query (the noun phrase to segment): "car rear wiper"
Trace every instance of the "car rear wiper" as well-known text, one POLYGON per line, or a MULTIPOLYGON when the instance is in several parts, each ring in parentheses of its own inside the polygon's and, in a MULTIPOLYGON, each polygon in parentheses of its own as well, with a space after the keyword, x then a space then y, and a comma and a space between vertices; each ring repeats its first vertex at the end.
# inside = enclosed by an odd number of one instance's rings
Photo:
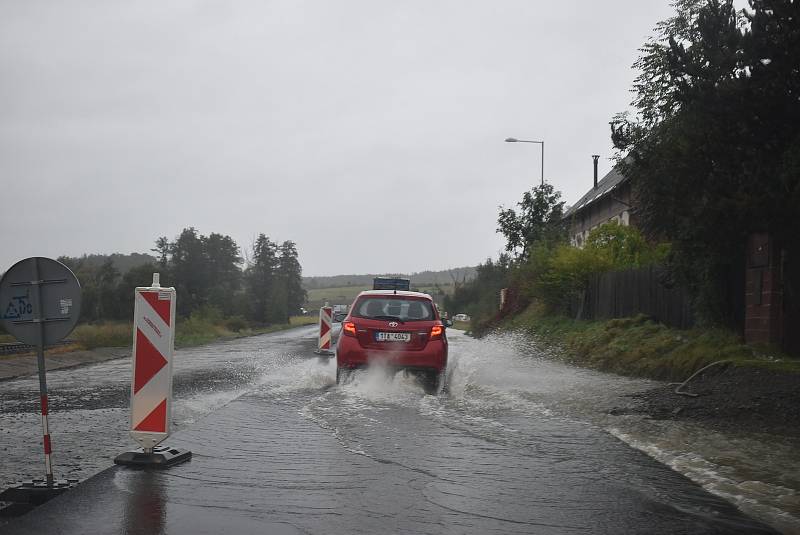
POLYGON ((378 315, 376 316, 372 316, 372 319, 379 319, 391 321, 396 321, 401 323, 405 323, 406 322, 402 319, 396 316, 382 315, 378 315))

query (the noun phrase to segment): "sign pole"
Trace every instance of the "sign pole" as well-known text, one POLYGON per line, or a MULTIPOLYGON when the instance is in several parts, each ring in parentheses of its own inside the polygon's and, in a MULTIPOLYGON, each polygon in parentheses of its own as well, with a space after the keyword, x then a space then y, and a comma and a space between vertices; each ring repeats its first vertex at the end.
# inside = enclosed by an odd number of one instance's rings
POLYGON ((0 277, 0 323, 7 332, 22 342, 36 347, 40 397, 40 406, 43 446, 45 457, 45 478, 36 478, 30 481, 25 481, 0 492, 0 501, 13 503, 17 506, 28 508, 43 503, 77 484, 78 479, 55 480, 51 456, 52 452, 48 421, 48 396, 46 376, 45 348, 65 338, 74 328, 80 314, 81 296, 80 283, 70 269, 60 262, 44 257, 30 257, 16 263, 0 277))
POLYGON ((44 325, 43 304, 41 288, 41 281, 38 257, 33 261, 34 269, 34 280, 30 282, 34 293, 34 301, 36 304, 36 317, 32 320, 38 324, 37 335, 37 357, 41 410, 44 452, 45 456, 45 471, 47 486, 51 487, 54 481, 51 457, 51 444, 48 423, 48 398, 46 378, 46 365, 44 355, 44 325))
POLYGON ((48 398, 45 371, 44 350, 42 345, 37 346, 37 356, 39 371, 40 392, 41 414, 42 419, 43 439, 45 459, 45 468, 47 485, 52 486, 54 480, 52 463, 51 458, 51 443, 48 422, 48 398))

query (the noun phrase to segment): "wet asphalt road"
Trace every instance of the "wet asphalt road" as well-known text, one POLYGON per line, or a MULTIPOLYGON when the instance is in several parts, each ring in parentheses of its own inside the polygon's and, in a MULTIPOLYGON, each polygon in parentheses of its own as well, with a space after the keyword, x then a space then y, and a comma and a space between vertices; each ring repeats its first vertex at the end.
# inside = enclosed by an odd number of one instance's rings
MULTIPOLYGON (((439 396, 427 396, 411 376, 388 377, 380 370, 365 371, 344 387, 334 385, 334 363, 311 356, 313 327, 178 352, 175 377, 175 433, 168 443, 193 450, 193 461, 159 474, 113 468, 28 515, 1 527, 0 533, 312 533, 755 533, 771 531, 741 514, 738 510, 582 417, 586 408, 610 403, 613 395, 643 387, 645 383, 570 368, 528 355, 512 341, 477 341, 452 332, 450 390, 439 396)), ((115 361, 50 374, 56 475, 85 477, 109 466, 114 455, 131 447, 126 431, 129 361, 115 361)), ((8 482, 35 474, 40 464, 38 420, 35 415, 35 378, 1 383, 0 447, 6 455, 0 474, 8 482)))

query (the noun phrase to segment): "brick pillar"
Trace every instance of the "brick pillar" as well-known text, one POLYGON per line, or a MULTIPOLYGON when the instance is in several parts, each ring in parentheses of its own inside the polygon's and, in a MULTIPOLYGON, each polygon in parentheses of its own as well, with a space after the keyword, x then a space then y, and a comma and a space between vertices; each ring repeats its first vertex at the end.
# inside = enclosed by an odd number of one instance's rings
POLYGON ((783 292, 780 253, 773 240, 767 233, 751 234, 748 239, 747 254, 745 300, 746 307, 745 316, 745 343, 765 343, 779 345, 783 342, 783 292))

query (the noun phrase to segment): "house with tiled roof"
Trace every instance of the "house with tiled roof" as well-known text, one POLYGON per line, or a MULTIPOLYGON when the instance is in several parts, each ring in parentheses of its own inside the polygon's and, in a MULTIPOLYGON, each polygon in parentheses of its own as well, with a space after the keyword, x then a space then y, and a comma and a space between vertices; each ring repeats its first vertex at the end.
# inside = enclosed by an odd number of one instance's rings
POLYGON ((595 164, 595 171, 594 186, 574 204, 567 209, 563 217, 568 223, 570 241, 572 245, 582 248, 590 232, 602 224, 615 221, 622 225, 635 225, 635 216, 632 212, 632 198, 630 181, 620 173, 616 166, 601 179, 597 181, 597 170, 595 164))

